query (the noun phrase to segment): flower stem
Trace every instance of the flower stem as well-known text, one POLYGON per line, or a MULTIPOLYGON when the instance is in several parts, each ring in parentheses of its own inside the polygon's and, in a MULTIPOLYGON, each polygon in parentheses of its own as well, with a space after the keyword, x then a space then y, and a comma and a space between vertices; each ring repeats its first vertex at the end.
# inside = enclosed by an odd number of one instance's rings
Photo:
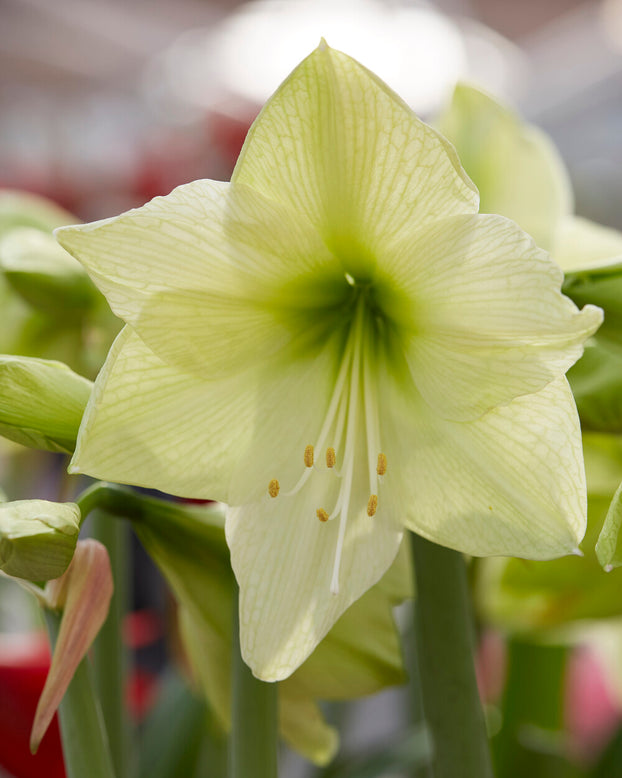
POLYGON ((123 620, 128 608, 128 558, 129 528, 126 523, 117 521, 110 515, 98 510, 91 515, 92 536, 104 544, 108 550, 114 578, 114 590, 108 615, 93 645, 93 665, 96 687, 100 701, 107 731, 110 748, 117 778, 127 778, 130 774, 131 740, 132 730, 125 703, 125 685, 127 673, 127 652, 123 644, 122 633, 123 620))
POLYGON ((461 553, 437 545, 415 534, 410 534, 416 582, 416 601, 415 620, 418 659, 424 711, 434 745, 432 773, 435 778, 492 778, 493 774, 484 718, 477 687, 473 658, 474 635, 465 563, 461 553))
MULTIPOLYGON (((59 707, 59 715, 63 749, 67 778, 116 778, 108 745, 107 735, 100 706, 94 686, 91 669, 86 656, 79 665, 67 689, 59 707)), ((60 614, 45 610, 46 623, 52 644, 56 643, 60 626, 60 614)))
POLYGON ((232 729, 230 739, 229 764, 229 778, 277 778, 277 737, 278 733, 277 712, 278 704, 276 683, 265 683, 255 678, 241 656, 239 638, 238 595, 234 599, 233 625, 232 672, 232 729))

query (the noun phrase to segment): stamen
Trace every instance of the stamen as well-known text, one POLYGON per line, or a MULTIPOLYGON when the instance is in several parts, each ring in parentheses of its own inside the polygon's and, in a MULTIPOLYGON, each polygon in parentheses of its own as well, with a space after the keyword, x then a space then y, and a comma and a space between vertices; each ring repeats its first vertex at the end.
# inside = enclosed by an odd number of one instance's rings
POLYGON ((269 484, 268 488, 268 492, 271 498, 275 498, 278 496, 280 489, 280 485, 278 479, 272 479, 269 484))
POLYGON ((335 449, 333 447, 329 447, 326 452, 326 464, 328 468, 334 468, 336 461, 335 449))
POLYGON ((318 519, 322 522, 327 522, 329 518, 327 511, 322 508, 318 509, 317 508, 316 514, 318 519))
POLYGON ((376 471, 379 476, 385 475, 387 468, 387 459, 384 453, 379 453, 378 458, 376 471))
POLYGON ((313 467, 314 461, 314 449, 312 445, 307 445, 304 452, 304 463, 307 468, 313 467))
POLYGON ((378 496, 373 494, 369 498, 367 509, 367 515, 372 518, 376 513, 378 502, 378 496))

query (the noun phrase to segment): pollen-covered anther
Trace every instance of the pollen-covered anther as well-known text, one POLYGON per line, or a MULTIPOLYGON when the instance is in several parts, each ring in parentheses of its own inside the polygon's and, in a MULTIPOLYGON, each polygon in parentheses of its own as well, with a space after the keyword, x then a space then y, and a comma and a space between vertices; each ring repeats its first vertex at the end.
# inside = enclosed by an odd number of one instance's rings
POLYGON ((280 489, 280 485, 278 479, 272 479, 268 486, 268 492, 271 498, 275 498, 278 496, 280 489))
POLYGON ((327 511, 322 508, 318 509, 317 508, 316 514, 318 519, 322 522, 327 522, 329 518, 327 511))
POLYGON ((304 463, 307 468, 313 467, 314 461, 314 447, 311 445, 306 445, 304 453, 304 463))
POLYGON ((384 453, 379 453, 378 455, 377 466, 376 471, 379 476, 383 476, 386 472, 387 468, 387 459, 384 453))
POLYGON ((367 514, 369 517, 373 517, 377 511, 378 499, 378 495, 372 494, 369 498, 367 508, 367 514))
POLYGON ((333 468, 336 463, 336 456, 334 447, 328 447, 326 453, 326 464, 328 468, 333 468))

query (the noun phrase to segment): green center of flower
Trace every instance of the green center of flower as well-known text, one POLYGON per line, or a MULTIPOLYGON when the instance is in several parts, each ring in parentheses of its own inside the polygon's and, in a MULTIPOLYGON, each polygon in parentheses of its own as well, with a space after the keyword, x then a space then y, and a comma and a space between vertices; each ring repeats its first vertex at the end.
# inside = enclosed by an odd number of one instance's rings
POLYGON ((316 440, 306 446, 303 456, 304 470, 293 488, 282 492, 278 479, 272 479, 267 487, 270 497, 290 497, 298 493, 306 484, 314 471, 329 473, 341 479, 336 500, 330 511, 324 506, 317 506, 316 516, 322 523, 339 519, 339 529, 330 590, 335 595, 339 590, 339 571, 347 524, 351 513, 359 513, 365 502, 367 515, 371 518, 376 514, 379 504, 379 486, 387 469, 387 457, 382 453, 378 410, 376 368, 374 360, 376 342, 374 321, 378 316, 370 302, 369 289, 359 288, 353 278, 346 278, 356 296, 354 314, 351 318, 336 380, 327 411, 316 440), (366 457, 367 478, 357 477, 357 464, 361 466, 360 455, 366 457), (325 465, 319 466, 315 461, 315 451, 325 451, 325 465))

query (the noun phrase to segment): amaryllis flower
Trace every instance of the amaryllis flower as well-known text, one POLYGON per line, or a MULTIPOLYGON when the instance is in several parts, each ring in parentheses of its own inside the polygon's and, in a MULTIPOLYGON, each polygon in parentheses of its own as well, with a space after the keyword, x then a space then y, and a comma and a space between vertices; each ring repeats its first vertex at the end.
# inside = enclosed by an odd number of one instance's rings
POLYGON ((418 118, 386 85, 353 60, 323 44, 294 71, 271 98, 250 131, 230 183, 199 180, 116 218, 57 231, 58 240, 81 261, 127 327, 116 341, 95 386, 80 432, 71 471, 156 488, 187 497, 216 499, 229 504, 226 533, 239 586, 242 653, 257 676, 270 681, 286 677, 306 658, 343 611, 388 570, 406 527, 434 541, 476 555, 505 554, 536 558, 557 557, 575 549, 585 529, 585 487, 577 415, 564 373, 581 354, 583 341, 599 327, 601 311, 589 305, 582 311, 560 293, 562 272, 514 223, 502 217, 477 214, 478 196, 450 144, 418 118))

